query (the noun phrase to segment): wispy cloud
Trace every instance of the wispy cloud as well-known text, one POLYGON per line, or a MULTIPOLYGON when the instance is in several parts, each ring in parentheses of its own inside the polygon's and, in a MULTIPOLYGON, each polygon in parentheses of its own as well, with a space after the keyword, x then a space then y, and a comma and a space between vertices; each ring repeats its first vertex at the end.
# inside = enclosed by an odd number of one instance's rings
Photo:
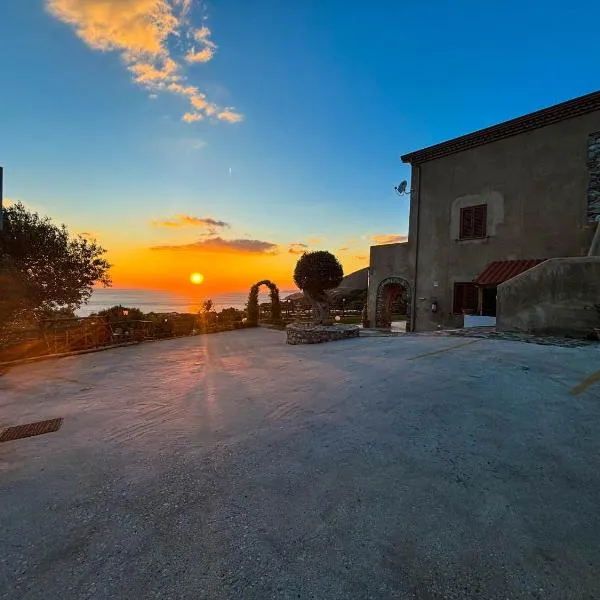
POLYGON ((214 54, 214 49, 206 47, 199 51, 192 50, 186 54, 185 59, 188 63, 204 63, 209 61, 213 58, 214 54))
POLYGON ((188 227, 197 227, 209 230, 214 232, 218 229, 229 228, 230 224, 221 220, 218 220, 211 217, 198 217, 191 215, 178 214, 174 218, 162 220, 156 220, 151 223, 154 227, 179 228, 188 227))
POLYGON ((226 240, 218 236, 205 239, 201 239, 193 243, 176 245, 161 245, 151 247, 151 250, 158 251, 212 253, 262 254, 266 254, 273 255, 279 252, 277 244, 265 241, 249 239, 240 239, 226 240))
POLYGON ((375 234, 370 237, 371 243, 375 245, 379 245, 401 243, 408 241, 408 236, 403 234, 375 234))
POLYGON ((99 237, 97 233, 93 232, 84 231, 79 233, 79 235, 83 237, 88 239, 93 240, 97 239, 99 237))
POLYGON ((218 119, 226 121, 230 123, 235 123, 239 122, 243 120, 243 116, 240 114, 230 109, 226 109, 218 113, 218 119))
POLYGON ((209 28, 204 26, 194 31, 193 36, 194 40, 200 45, 200 49, 193 45, 189 49, 185 56, 185 60, 189 63, 204 63, 210 61, 213 57, 218 46, 211 40, 211 32, 209 28))
POLYGON ((357 255, 352 257, 355 259, 361 261, 365 261, 369 260, 369 257, 365 255, 357 255))
POLYGON ((292 243, 288 245, 288 253, 298 255, 302 254, 307 251, 308 247, 308 245, 303 243, 292 243))
POLYGON ((160 92, 169 92, 183 97, 193 110, 184 112, 182 120, 191 123, 201 120, 205 116, 231 123, 236 123, 243 120, 243 116, 230 107, 219 107, 206 99, 205 95, 195 86, 186 84, 184 64, 201 64, 210 61, 214 56, 217 46, 211 39, 211 30, 207 27, 195 28, 190 18, 192 0, 46 0, 47 10, 55 17, 73 27, 78 35, 90 48, 104 52, 113 51, 119 53, 134 81, 155 95, 160 92))
POLYGON ((182 116, 182 121, 189 123, 195 122, 196 121, 203 120, 203 115, 199 113, 195 113, 187 112, 182 116))

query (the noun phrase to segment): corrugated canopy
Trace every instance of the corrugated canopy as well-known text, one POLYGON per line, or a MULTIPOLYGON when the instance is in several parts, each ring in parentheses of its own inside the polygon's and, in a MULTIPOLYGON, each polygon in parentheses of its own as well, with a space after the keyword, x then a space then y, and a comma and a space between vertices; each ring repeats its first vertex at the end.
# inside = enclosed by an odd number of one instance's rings
POLYGON ((515 260, 495 261, 489 264, 483 272, 475 279, 475 284, 483 286, 493 286, 498 285, 518 275, 542 262, 545 259, 529 259, 527 260, 515 260))

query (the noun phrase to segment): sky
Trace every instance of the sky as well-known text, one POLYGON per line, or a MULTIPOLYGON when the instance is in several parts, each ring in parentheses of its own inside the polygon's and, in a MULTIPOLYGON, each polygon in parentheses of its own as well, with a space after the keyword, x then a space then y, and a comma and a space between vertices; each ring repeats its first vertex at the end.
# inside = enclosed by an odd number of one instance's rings
POLYGON ((206 294, 243 290, 259 279, 268 278, 289 289, 295 263, 304 250, 328 249, 338 256, 347 274, 368 264, 369 245, 404 240, 408 230, 408 196, 396 196, 393 187, 411 174, 399 155, 599 89, 597 41, 600 3, 594 1, 432 0, 428 3, 384 0, 369 3, 334 0, 287 2, 280 0, 5 0, 0 11, 0 165, 4 166, 5 196, 62 222, 73 232, 95 237, 108 251, 114 287, 187 290, 190 272, 202 272, 206 294))

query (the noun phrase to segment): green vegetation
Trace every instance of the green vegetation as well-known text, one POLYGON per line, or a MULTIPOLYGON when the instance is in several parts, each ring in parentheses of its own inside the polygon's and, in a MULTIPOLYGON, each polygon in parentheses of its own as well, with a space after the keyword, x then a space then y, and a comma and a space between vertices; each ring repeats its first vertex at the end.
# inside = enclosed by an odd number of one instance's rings
POLYGON ((110 265, 104 258, 106 251, 94 241, 78 236, 71 236, 65 225, 58 226, 47 217, 41 217, 35 212, 27 210, 20 202, 4 209, 4 226, 0 234, 0 327, 6 327, 20 321, 38 321, 61 311, 71 314, 90 298, 93 284, 110 285, 109 271, 110 265))
POLYGON ((260 309, 258 301, 259 288, 263 285, 269 286, 271 300, 270 305, 271 315, 269 322, 276 324, 282 323, 281 304, 279 296, 279 290, 275 284, 268 280, 263 280, 251 286, 246 309, 247 311, 247 325, 253 327, 258 326, 260 315, 260 309))
POLYGON ((297 286, 301 289, 312 304, 313 316, 313 324, 330 324, 329 307, 330 300, 326 292, 337 287, 343 279, 343 269, 337 258, 328 251, 305 252, 297 262, 294 273, 294 280, 297 286))

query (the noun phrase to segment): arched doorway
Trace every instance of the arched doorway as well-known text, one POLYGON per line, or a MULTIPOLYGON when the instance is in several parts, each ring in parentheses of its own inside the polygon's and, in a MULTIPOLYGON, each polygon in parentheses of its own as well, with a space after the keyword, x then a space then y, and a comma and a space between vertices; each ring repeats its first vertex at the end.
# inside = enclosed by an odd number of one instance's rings
POLYGON ((387 328, 391 327, 393 309, 406 314, 406 331, 411 331, 411 290, 408 281, 400 277, 390 277, 380 282, 377 289, 376 301, 375 328, 387 328))
POLYGON ((247 321, 249 325, 258 326, 260 310, 258 300, 259 288, 263 285, 267 286, 270 290, 271 308, 271 322, 278 323, 282 321, 281 310, 281 305, 279 295, 279 291, 276 285, 269 280, 262 280, 253 285, 250 289, 247 306, 247 321))

